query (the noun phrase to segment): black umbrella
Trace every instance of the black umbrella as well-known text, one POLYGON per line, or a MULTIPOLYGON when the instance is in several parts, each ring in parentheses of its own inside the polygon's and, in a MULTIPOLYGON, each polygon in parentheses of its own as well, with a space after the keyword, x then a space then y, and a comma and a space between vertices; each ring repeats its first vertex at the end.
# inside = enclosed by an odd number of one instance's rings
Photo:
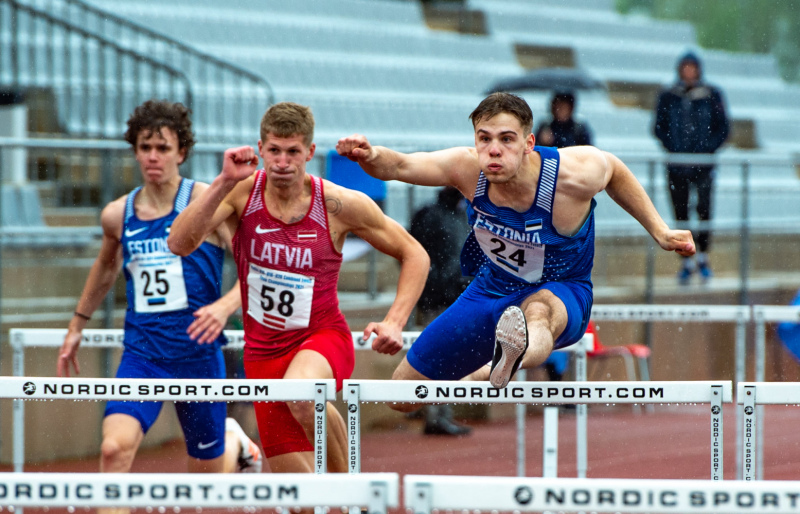
POLYGON ((605 89, 604 83, 581 70, 573 68, 540 68, 519 76, 502 79, 493 84, 487 93, 502 92, 508 92, 528 90, 580 90, 605 89))

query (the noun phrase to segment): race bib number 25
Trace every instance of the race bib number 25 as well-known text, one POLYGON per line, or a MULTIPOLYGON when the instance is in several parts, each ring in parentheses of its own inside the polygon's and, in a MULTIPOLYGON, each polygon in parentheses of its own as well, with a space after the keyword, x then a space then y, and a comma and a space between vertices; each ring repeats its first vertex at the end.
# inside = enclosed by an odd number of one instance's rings
POLYGON ((141 313, 150 313, 174 311, 188 308, 188 299, 183 274, 182 261, 180 257, 169 253, 149 253, 147 254, 136 254, 128 264, 128 270, 133 280, 135 299, 135 311, 141 313))
POLYGON ((266 327, 280 331, 308 328, 312 304, 315 279, 304 275, 266 268, 250 263, 247 279, 248 295, 248 315, 266 327))

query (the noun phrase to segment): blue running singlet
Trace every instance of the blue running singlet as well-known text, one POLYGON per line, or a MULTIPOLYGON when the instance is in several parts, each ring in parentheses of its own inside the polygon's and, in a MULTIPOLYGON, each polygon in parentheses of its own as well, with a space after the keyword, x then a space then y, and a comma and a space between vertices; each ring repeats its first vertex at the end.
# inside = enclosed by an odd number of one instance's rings
POLYGON ((589 215, 580 230, 573 236, 563 236, 557 232, 552 223, 552 213, 560 161, 559 152, 554 148, 536 146, 535 150, 540 154, 542 162, 536 195, 532 205, 526 212, 521 213, 507 207, 497 206, 490 201, 488 194, 489 182, 481 171, 473 201, 469 203, 467 211, 469 222, 473 229, 462 248, 461 259, 463 273, 481 279, 489 291, 502 295, 536 284, 555 281, 571 281, 586 282, 591 288, 591 276, 594 254, 594 209, 597 203, 592 199, 589 215))
POLYGON ((205 242, 187 257, 175 256, 167 247, 167 238, 170 227, 176 217, 189 203, 194 182, 189 179, 182 179, 171 213, 159 219, 144 221, 135 216, 134 200, 141 187, 132 191, 127 198, 121 243, 123 248, 127 301, 124 344, 125 350, 151 360, 200 360, 212 357, 226 341, 222 334, 213 344, 200 345, 188 337, 186 330, 194 320, 193 311, 220 299, 224 248, 205 242))

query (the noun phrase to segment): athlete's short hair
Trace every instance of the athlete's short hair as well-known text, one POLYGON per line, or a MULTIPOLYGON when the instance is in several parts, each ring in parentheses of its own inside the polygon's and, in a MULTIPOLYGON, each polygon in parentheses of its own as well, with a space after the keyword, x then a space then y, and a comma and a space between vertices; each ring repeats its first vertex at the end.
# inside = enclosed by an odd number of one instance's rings
POLYGON ((155 133, 160 134, 160 130, 164 127, 171 129, 177 135, 180 150, 185 150, 184 162, 188 158, 190 150, 196 143, 192 129, 191 111, 181 103, 177 102, 173 103, 165 100, 149 100, 135 108, 127 122, 128 128, 124 136, 125 140, 135 148, 139 134, 145 132, 151 135, 155 133))
POLYGON ((262 118, 260 128, 260 135, 262 143, 266 143, 267 135, 271 133, 279 137, 289 137, 297 135, 304 136, 304 144, 309 147, 313 141, 315 121, 310 107, 291 102, 282 102, 273 105, 266 111, 262 118))
POLYGON ((490 119, 501 113, 507 113, 518 119, 523 130, 523 135, 526 136, 531 133, 533 122, 533 114, 527 102, 522 98, 513 94, 502 92, 496 92, 486 97, 469 116, 475 128, 479 122, 490 119))

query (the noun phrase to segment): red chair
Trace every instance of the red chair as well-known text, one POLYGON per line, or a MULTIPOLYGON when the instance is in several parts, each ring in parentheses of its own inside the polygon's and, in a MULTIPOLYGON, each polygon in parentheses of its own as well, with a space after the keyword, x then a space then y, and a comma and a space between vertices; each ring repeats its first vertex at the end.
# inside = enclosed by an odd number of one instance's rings
POLYGON ((649 381, 649 374, 648 359, 651 354, 651 349, 645 345, 639 344, 630 344, 614 346, 604 346, 601 342, 596 329, 594 322, 590 320, 586 333, 594 335, 594 350, 587 352, 587 357, 591 359, 607 359, 617 357, 623 358, 629 382, 637 380, 634 359, 638 360, 639 374, 639 379, 645 381, 649 381))

